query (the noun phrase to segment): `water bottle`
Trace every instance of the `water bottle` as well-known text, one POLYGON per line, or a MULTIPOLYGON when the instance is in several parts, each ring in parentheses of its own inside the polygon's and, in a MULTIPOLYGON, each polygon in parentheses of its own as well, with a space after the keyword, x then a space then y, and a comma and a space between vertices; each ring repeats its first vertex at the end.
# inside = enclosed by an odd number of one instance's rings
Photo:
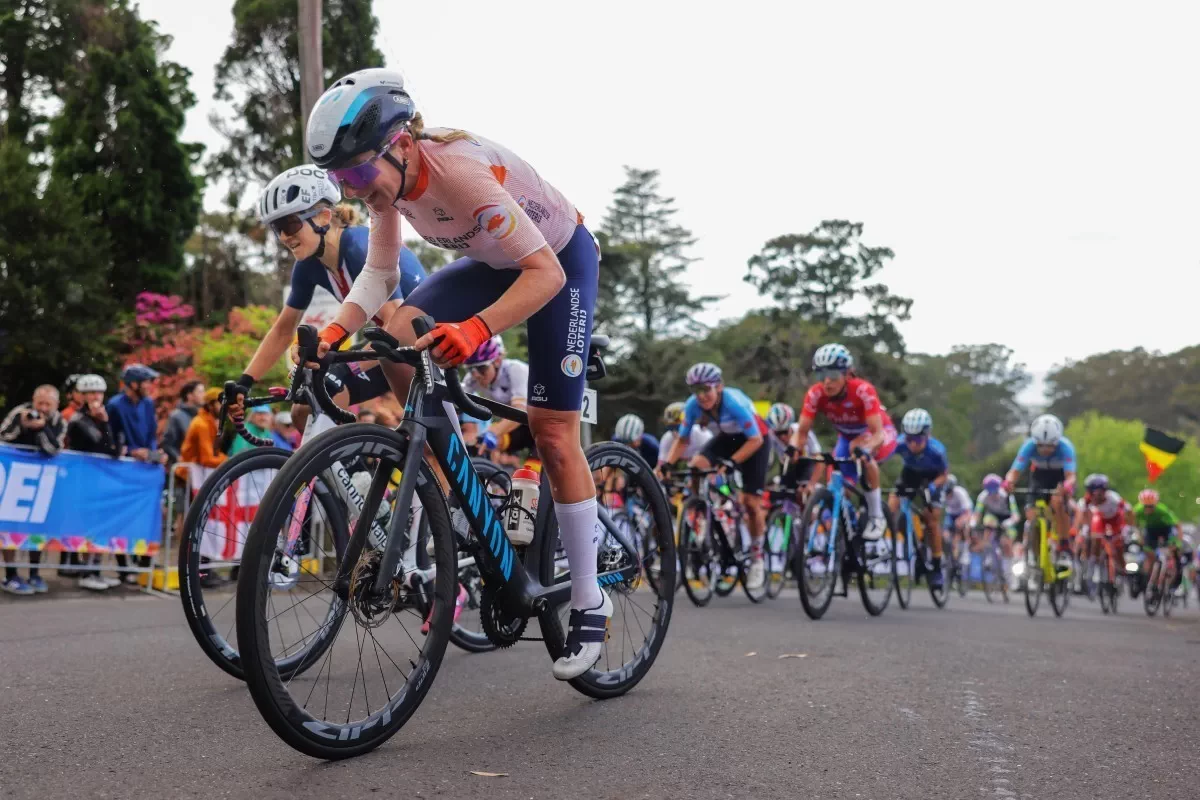
POLYGON ((510 507, 506 515, 505 531, 512 544, 517 546, 528 545, 533 540, 540 488, 540 481, 537 473, 527 468, 520 468, 513 473, 511 483, 512 489, 511 494, 510 507))

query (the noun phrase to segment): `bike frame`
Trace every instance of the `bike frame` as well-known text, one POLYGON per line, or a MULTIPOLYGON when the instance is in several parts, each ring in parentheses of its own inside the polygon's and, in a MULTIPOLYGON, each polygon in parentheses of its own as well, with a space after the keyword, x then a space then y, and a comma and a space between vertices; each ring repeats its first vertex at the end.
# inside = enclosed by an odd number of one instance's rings
MULTIPOLYGON (((532 576, 540 573, 540 544, 549 530, 552 503, 539 503, 533 540, 526 548, 524 564, 511 543, 463 444, 446 385, 434 381, 434 367, 424 351, 412 383, 399 433, 407 439, 406 453, 378 444, 369 455, 381 459, 368 493, 366 508, 374 509, 381 502, 393 469, 399 466, 402 476, 373 591, 385 595, 403 555, 411 505, 428 447, 467 519, 469 532, 477 550, 476 563, 489 586, 494 587, 507 610, 528 617, 570 601, 570 578, 545 586, 532 576)), ((634 579, 640 566, 640 558, 632 541, 613 521, 602 506, 597 506, 599 521, 632 558, 630 566, 597 574, 601 587, 634 579)), ((372 516, 365 513, 359 517, 338 576, 338 586, 348 585, 351 566, 358 562, 372 516)), ((503 419, 528 424, 527 413, 483 398, 471 399, 503 419)), ((335 360, 363 360, 363 353, 337 353, 335 360)), ((549 477, 543 471, 540 496, 550 497, 549 477)))
POLYGON ((1039 557, 1038 566, 1042 576, 1043 585, 1048 584, 1047 575, 1053 575, 1053 580, 1061 580, 1068 579, 1072 572, 1071 566, 1059 571, 1053 561, 1050 549, 1050 542, 1052 538, 1056 545, 1060 543, 1060 535, 1052 526, 1047 516, 1049 505, 1046 497, 1039 497, 1034 501, 1037 512, 1035 520, 1038 526, 1039 536, 1039 557))

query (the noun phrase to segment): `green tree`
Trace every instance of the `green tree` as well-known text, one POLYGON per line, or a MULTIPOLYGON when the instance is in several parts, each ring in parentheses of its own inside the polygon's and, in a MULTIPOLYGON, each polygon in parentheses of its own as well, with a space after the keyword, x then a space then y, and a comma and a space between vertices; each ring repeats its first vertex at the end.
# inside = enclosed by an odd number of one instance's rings
POLYGON ((68 373, 89 372, 110 373, 116 363, 116 342, 109 334, 116 325, 118 308, 108 288, 108 262, 95 256, 107 248, 107 232, 85 213, 80 195, 52 182, 42 190, 44 172, 32 163, 31 153, 15 136, 0 140, 0 401, 7 405, 27 401, 35 385, 48 382, 58 384, 68 373))
MULTIPOLYGON (((1138 448, 1144 434, 1144 424, 1135 421, 1120 420, 1094 412, 1087 412, 1072 419, 1065 432, 1075 446, 1081 476, 1092 473, 1102 473, 1108 476, 1113 487, 1128 501, 1136 504, 1136 494, 1149 484, 1143 457, 1138 448)), ((1200 454, 1194 441, 1189 441, 1173 465, 1163 473, 1155 485, 1163 500, 1181 519, 1196 520, 1198 516, 1197 496, 1200 492, 1200 454)))
POLYGON ((427 272, 431 273, 450 263, 453 259, 452 252, 431 245, 421 239, 408 239, 403 244, 413 252, 427 272))
MULTIPOLYGON (((276 318, 277 309, 269 306, 252 306, 232 309, 227 326, 219 327, 202 335, 195 350, 195 370, 211 385, 219 385, 240 373, 249 361, 276 318)), ((259 381, 265 385, 269 384, 284 385, 290 368, 290 358, 285 354, 259 381)))
POLYGON ((696 241, 692 234, 675 221, 677 211, 673 199, 660 194, 658 170, 637 170, 626 166, 626 181, 617 190, 602 227, 605 237, 602 252, 606 285, 603 291, 604 311, 614 317, 606 320, 619 331, 635 331, 645 340, 685 333, 697 333, 703 329, 694 316, 719 298, 712 296, 694 296, 683 278, 687 267, 693 260, 684 253, 696 241))
POLYGON ((179 142, 185 112, 196 100, 187 87, 188 69, 160 58, 171 38, 158 33, 155 25, 141 20, 126 0, 110 0, 87 18, 82 60, 70 68, 61 111, 51 123, 49 141, 54 153, 51 182, 62 192, 70 192, 81 198, 84 212, 109 231, 107 253, 91 247, 91 255, 113 265, 109 276, 110 294, 123 305, 131 305, 138 292, 170 290, 183 264, 183 247, 195 225, 200 207, 200 182, 190 169, 203 148, 179 142))
POLYGON ((840 220, 825 220, 808 233, 783 235, 769 240, 758 254, 749 259, 745 281, 756 287, 760 294, 771 297, 783 311, 799 315, 845 337, 871 342, 874 349, 895 355, 904 354, 904 342, 896 324, 910 319, 911 300, 892 294, 884 283, 869 283, 895 254, 887 247, 869 247, 862 242, 863 224, 840 220), (852 305, 864 306, 862 313, 853 312, 852 305))
POLYGON ((0 138, 15 138, 17 142, 30 144, 37 153, 44 147, 41 142, 30 141, 31 134, 46 121, 41 100, 60 91, 68 69, 76 57, 75 46, 82 37, 83 12, 101 4, 102 0, 0 0, 0 92, 4 96, 0 109, 0 138))
MULTIPOLYGON (((303 126, 301 121, 299 52, 297 36, 298 14, 297 0, 235 0, 233 5, 234 37, 217 65, 215 98, 231 106, 228 116, 210 115, 210 122, 227 140, 227 146, 213 157, 210 166, 212 173, 229 181, 231 206, 237 207, 248 184, 264 184, 285 168, 309 161, 303 149, 303 126)), ((322 7, 322 47, 326 84, 345 74, 362 68, 384 66, 384 56, 374 45, 378 24, 369 0, 324 0, 322 7)))

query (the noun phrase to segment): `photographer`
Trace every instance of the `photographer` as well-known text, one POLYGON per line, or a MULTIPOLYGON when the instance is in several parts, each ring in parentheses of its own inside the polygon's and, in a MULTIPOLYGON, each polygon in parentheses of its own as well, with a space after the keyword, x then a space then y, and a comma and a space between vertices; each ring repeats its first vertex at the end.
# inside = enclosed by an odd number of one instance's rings
MULTIPOLYGON (((66 430, 66 426, 58 409, 59 391, 51 385, 42 385, 35 389, 31 403, 22 404, 14 408, 0 425, 0 442, 16 445, 26 445, 37 449, 47 456, 54 456, 63 448, 66 430)), ((9 566, 15 559, 15 550, 3 550, 3 559, 6 563, 6 577, 0 588, 12 594, 23 595, 47 592, 47 586, 37 567, 30 568, 28 582, 20 580, 15 567, 9 566)), ((36 564, 41 561, 41 552, 29 551, 29 562, 36 564)))

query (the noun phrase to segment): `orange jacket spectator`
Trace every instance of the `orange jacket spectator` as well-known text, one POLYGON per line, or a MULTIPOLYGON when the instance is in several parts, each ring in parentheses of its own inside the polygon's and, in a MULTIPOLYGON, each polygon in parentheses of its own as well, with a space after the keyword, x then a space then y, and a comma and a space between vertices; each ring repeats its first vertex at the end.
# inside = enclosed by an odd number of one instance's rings
MULTIPOLYGON (((198 412, 189 425, 180 450, 180 463, 196 464, 206 467, 217 467, 227 459, 227 455, 216 449, 215 444, 218 433, 218 428, 216 415, 219 410, 221 388, 209 388, 205 395, 205 404, 198 412)), ((176 470, 176 477, 181 480, 187 479, 187 467, 182 467, 176 470)))

